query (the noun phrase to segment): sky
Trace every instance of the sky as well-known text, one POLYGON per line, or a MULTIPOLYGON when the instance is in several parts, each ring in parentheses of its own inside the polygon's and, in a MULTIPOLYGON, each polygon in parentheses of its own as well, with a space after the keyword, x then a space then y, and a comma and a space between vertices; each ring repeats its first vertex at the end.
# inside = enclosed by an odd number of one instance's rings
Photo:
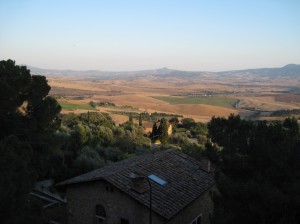
POLYGON ((0 0, 0 60, 13 59, 18 64, 23 64, 41 68, 83 70, 95 69, 107 71, 127 71, 151 69, 166 67, 174 69, 196 71, 218 71, 266 67, 281 67, 290 63, 300 64, 300 0, 295 0, 0 0))

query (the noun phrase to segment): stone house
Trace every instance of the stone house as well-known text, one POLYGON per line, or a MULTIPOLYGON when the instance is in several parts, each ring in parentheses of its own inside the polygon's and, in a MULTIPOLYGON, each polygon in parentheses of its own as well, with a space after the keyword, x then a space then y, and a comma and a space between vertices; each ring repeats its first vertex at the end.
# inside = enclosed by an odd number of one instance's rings
POLYGON ((95 224, 99 223, 114 224, 139 224, 143 223, 164 224, 204 224, 209 223, 209 217, 213 210, 213 204, 209 194, 215 185, 214 172, 210 167, 210 163, 206 159, 200 162, 176 150, 167 150, 155 153, 151 153, 141 156, 121 161, 59 183, 57 186, 66 190, 68 217, 68 223, 77 224, 95 224))

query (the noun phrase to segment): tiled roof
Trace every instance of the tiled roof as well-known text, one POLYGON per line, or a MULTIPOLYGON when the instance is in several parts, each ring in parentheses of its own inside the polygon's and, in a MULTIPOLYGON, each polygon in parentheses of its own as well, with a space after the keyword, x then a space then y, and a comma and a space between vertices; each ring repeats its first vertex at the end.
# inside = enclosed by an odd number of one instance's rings
POLYGON ((205 162, 200 162, 182 153, 175 150, 166 150, 137 157, 111 164, 107 166, 73 178, 60 183, 58 186, 64 186, 72 184, 87 182, 103 179, 110 183, 149 208, 149 190, 146 191, 140 194, 132 189, 132 182, 129 177, 131 173, 136 172, 140 175, 147 176, 154 174, 168 183, 162 186, 152 180, 150 180, 152 188, 152 210, 167 219, 171 218, 189 204, 199 197, 203 193, 212 187, 215 183, 214 176, 214 172, 208 172, 204 171, 203 166, 205 162))

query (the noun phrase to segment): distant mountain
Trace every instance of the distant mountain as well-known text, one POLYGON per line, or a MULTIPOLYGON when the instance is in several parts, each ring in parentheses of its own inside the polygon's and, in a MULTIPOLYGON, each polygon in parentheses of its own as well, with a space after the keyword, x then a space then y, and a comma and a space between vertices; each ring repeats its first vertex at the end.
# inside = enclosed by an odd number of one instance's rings
POLYGON ((255 69, 237 70, 231 71, 219 72, 216 74, 221 75, 243 75, 247 74, 251 75, 268 76, 284 76, 299 77, 300 75, 300 65, 294 64, 289 64, 285 66, 280 68, 261 68, 255 69))
POLYGON ((196 78, 201 76, 205 72, 183 71, 165 68, 163 68, 152 70, 130 71, 113 72, 113 71, 90 70, 83 71, 69 70, 44 69, 34 67, 30 66, 27 66, 33 74, 38 74, 46 76, 63 76, 84 77, 88 80, 98 78, 96 79, 101 79, 134 78, 147 76, 146 77, 152 76, 158 78, 171 78, 169 77, 178 78, 183 78, 181 77, 190 78, 196 78))
POLYGON ((227 76, 225 77, 248 76, 255 76, 278 77, 300 77, 300 65, 294 64, 289 64, 285 66, 280 68, 263 68, 253 69, 237 70, 218 72, 189 71, 185 71, 163 68, 152 70, 130 71, 115 72, 111 71, 90 70, 82 71, 68 70, 64 70, 44 69, 28 66, 33 74, 38 74, 48 76, 71 76, 89 79, 102 79, 135 78, 147 77, 164 78, 193 78, 210 77, 216 76, 220 77, 227 76))

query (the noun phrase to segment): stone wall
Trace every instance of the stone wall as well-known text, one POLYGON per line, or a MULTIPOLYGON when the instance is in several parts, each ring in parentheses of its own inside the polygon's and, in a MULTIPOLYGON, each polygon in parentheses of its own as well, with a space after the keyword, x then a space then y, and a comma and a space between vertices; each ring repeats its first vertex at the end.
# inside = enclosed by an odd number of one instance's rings
MULTIPOLYGON (((70 224, 98 224, 96 216, 96 205, 99 204, 105 208, 106 214, 106 221, 103 223, 110 224, 120 224, 122 219, 128 220, 130 224, 145 224, 149 223, 149 208, 141 204, 129 196, 105 181, 98 181, 80 184, 76 184, 68 186, 67 191, 68 222, 70 224)), ((209 224, 209 215, 213 209, 213 204, 209 195, 209 190, 201 196, 168 221, 152 211, 152 224, 190 224, 198 215, 202 214, 202 224, 209 224)))
POLYGON ((208 191, 204 193, 198 198, 193 202, 186 207, 179 213, 173 217, 170 221, 166 222, 169 224, 191 224, 193 220, 201 214, 202 216, 202 220, 201 224, 209 224, 210 222, 209 216, 212 214, 213 210, 213 203, 210 196, 210 191, 208 191))
MULTIPOLYGON (((88 183, 71 185, 67 189, 68 222, 70 224, 94 224, 98 223, 95 213, 95 208, 98 203, 105 208, 107 218, 105 224, 121 224, 121 218, 128 220, 130 224, 145 224, 149 223, 149 208, 146 207, 105 181, 97 181, 88 183)), ((163 218, 153 212, 152 213, 152 223, 160 224, 164 223, 163 218)))

